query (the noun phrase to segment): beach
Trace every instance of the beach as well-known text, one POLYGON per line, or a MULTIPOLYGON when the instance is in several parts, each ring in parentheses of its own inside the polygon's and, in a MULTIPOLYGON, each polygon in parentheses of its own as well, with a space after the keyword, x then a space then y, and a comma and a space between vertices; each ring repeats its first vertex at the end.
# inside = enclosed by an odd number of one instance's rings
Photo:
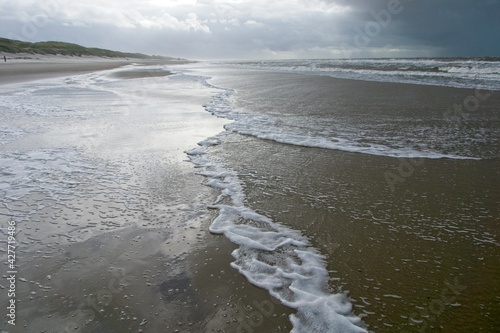
MULTIPOLYGON (((8 54, 4 53, 7 61, 0 63, 0 85, 11 84, 16 83, 50 78, 54 77, 67 76, 117 68, 133 63, 146 65, 165 64, 183 64, 187 62, 186 60, 132 59, 134 58, 107 58, 84 56, 79 57, 23 54, 8 54)), ((146 73, 146 76, 154 76, 150 73, 146 73)))
MULTIPOLYGON (((233 245, 222 237, 210 234, 207 228, 216 213, 206 208, 217 196, 216 191, 204 185, 184 151, 196 147, 197 142, 220 132, 225 121, 210 115, 200 106, 210 100, 211 91, 186 75, 170 76, 174 66, 144 64, 120 68, 124 63, 110 61, 94 66, 87 63, 73 65, 37 64, 16 64, 24 70, 12 72, 25 82, 13 84, 3 75, 1 140, 2 203, 0 218, 3 235, 2 261, 7 263, 8 226, 15 225, 15 301, 15 327, 6 316, 1 328, 7 332, 104 332, 215 331, 219 330, 234 331, 254 310, 255 305, 270 299, 266 292, 253 286, 229 266, 233 245), (42 67, 51 74, 36 74, 42 67), (100 65, 109 71, 95 71, 100 65)), ((289 325, 287 315, 291 310, 272 302, 274 323, 289 325)), ((1 282, 1 304, 9 303, 9 283, 1 282)), ((13 270, 5 266, 4 277, 8 278, 13 270)))
POLYGON ((214 159, 224 161, 225 168, 239 175, 244 188, 246 207, 302 233, 326 256, 331 288, 336 293, 347 292, 353 305, 352 312, 362 320, 370 332, 446 332, 495 331, 498 315, 499 274, 498 255, 500 174, 495 166, 498 162, 499 96, 497 91, 422 84, 396 83, 346 79, 320 75, 285 72, 281 64, 280 71, 271 71, 260 63, 258 70, 229 65, 224 69, 201 69, 213 77, 211 84, 224 90, 217 102, 206 107, 211 113, 235 120, 226 126, 227 135, 221 144, 211 148, 214 159), (465 102, 475 100, 480 104, 474 108, 467 106, 465 102))
POLYGON ((421 84, 385 80, 364 80, 326 75, 322 72, 298 73, 296 64, 254 63, 140 63, 130 60, 43 60, 0 65, 0 192, 2 199, 0 214, 5 282, 0 283, 0 305, 15 299, 15 327, 7 315, 0 329, 7 332, 390 332, 494 332, 500 314, 499 215, 499 93, 492 84, 478 89, 432 77, 421 84), (11 275, 15 277, 15 297, 9 296, 11 275), (9 250, 15 251, 15 262, 9 267, 9 250), (460 102, 461 114, 453 107, 460 102))

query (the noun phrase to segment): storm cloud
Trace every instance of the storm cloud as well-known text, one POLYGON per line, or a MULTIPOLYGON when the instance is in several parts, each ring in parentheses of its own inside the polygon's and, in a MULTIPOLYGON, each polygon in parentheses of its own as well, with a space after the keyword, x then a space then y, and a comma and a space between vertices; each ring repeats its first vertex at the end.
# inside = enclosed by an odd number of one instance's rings
POLYGON ((500 0, 373 0, 369 1, 343 0, 294 0, 290 1, 246 0, 110 0, 106 1, 94 0, 71 1, 67 0, 20 0, 12 1, 0 0, 0 36, 28 41, 56 40, 118 50, 200 59, 243 58, 247 59, 268 58, 307 58, 465 56, 500 56, 500 46, 498 34, 500 30, 500 0))

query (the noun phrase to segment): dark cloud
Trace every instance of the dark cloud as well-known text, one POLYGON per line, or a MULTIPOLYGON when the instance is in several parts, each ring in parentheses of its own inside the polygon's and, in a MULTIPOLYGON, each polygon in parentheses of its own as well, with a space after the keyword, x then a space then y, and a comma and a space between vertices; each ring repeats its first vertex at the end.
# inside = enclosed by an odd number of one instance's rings
MULTIPOLYGON (((495 31, 500 31, 500 1, 492 0, 444 0, 440 1, 430 0, 400 0, 399 14, 392 14, 388 25, 381 28, 379 33, 371 39, 366 51, 373 48, 382 49, 389 47, 412 50, 431 50, 438 56, 471 56, 500 55, 500 45, 495 31)), ((356 28, 360 28, 364 32, 370 22, 377 21, 375 13, 388 12, 388 6, 391 1, 374 0, 369 2, 353 2, 355 7, 350 18, 352 25, 344 32, 350 36, 349 41, 354 47, 354 39, 359 32, 356 28)), ((348 3, 340 0, 336 3, 348 3)), ((347 22, 344 27, 348 26, 347 22)))
POLYGON ((319 57, 414 56, 500 56, 500 44, 497 37, 500 30, 500 0, 396 0, 328 0, 267 1, 181 0, 174 2, 152 1, 148 7, 140 0, 111 0, 107 2, 92 0, 73 2, 66 0, 19 0, 15 3, 0 0, 0 35, 32 41, 43 40, 62 40, 92 46, 193 58, 319 57), (39 14, 47 13, 46 18, 39 14))

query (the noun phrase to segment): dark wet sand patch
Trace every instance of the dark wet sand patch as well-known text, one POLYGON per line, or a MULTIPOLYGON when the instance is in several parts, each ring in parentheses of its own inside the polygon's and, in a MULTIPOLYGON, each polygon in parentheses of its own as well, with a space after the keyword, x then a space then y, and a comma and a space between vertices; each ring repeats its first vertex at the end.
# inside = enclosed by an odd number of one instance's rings
POLYGON ((171 72, 166 70, 160 69, 151 69, 147 70, 135 70, 121 71, 113 73, 111 76, 116 78, 129 79, 135 79, 151 77, 164 77, 172 74, 171 72))
POLYGON ((81 332, 85 333, 106 332, 160 332, 164 331, 195 332, 233 332, 253 329, 280 332, 288 332, 292 329, 287 316, 294 311, 279 304, 265 291, 252 285, 228 264, 233 260, 230 254, 234 247, 225 237, 211 234, 207 231, 198 231, 198 242, 187 245, 164 229, 144 229, 134 228, 105 233, 82 242, 62 246, 53 253, 40 253, 23 259, 20 263, 21 280, 18 284, 18 324, 13 332, 81 332))
POLYGON ((412 173, 392 191, 383 175, 387 171, 397 172, 401 167, 402 159, 344 152, 333 150, 299 147, 234 134, 222 145, 215 147, 211 152, 240 174, 245 185, 248 207, 304 233, 318 249, 327 256, 332 288, 339 292, 348 290, 353 302, 354 313, 362 317, 369 329, 378 332, 427 332, 436 331, 471 332, 480 323, 482 328, 493 329, 499 311, 497 297, 500 288, 497 281, 499 248, 493 244, 481 241, 485 236, 498 234, 498 204, 495 200, 498 196, 499 172, 493 172, 496 161, 468 161, 445 159, 427 159, 419 162, 412 173))

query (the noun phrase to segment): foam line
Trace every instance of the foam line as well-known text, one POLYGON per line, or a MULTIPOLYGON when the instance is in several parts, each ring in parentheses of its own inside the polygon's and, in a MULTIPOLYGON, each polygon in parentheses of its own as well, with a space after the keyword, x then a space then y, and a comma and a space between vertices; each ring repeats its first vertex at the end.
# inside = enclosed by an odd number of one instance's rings
MULTIPOLYGON (((480 158, 450 154, 445 154, 428 150, 418 150, 411 148, 394 148, 380 144, 368 143, 360 143, 346 138, 317 136, 305 133, 297 133, 283 126, 276 126, 274 120, 265 116, 248 114, 238 110, 234 110, 231 104, 231 97, 235 92, 235 90, 224 88, 222 92, 215 96, 212 101, 205 105, 205 109, 212 114, 221 117, 235 121, 225 126, 226 131, 252 136, 263 139, 285 144, 307 147, 337 150, 355 153, 360 153, 379 156, 383 156, 399 158, 416 158, 439 159, 443 158, 454 159, 460 159, 479 160, 480 158)), ((210 83, 204 83, 211 88, 223 89, 209 84, 210 83)))
POLYGON ((186 152, 189 158, 199 170, 199 174, 206 177, 206 184, 222 191, 217 200, 210 208, 218 209, 218 215, 212 223, 209 229, 212 233, 222 234, 240 247, 231 253, 235 261, 230 264, 253 284, 269 291, 270 295, 278 299, 285 305, 297 310, 297 313, 290 316, 293 327, 292 333, 357 332, 367 332, 362 326, 361 319, 352 314, 352 307, 345 294, 331 294, 328 284, 328 273, 324 256, 317 251, 301 233, 273 221, 268 217, 258 213, 244 205, 245 196, 242 184, 237 174, 233 171, 228 169, 221 163, 211 160, 208 154, 210 147, 223 141, 230 132, 223 132, 217 136, 199 143, 199 147, 186 152), (220 203, 224 200, 225 204, 220 203))
POLYGON ((321 60, 282 60, 253 62, 249 61, 245 62, 230 63, 230 65, 252 70, 259 70, 279 72, 290 72, 300 74, 324 75, 339 78, 381 82, 388 82, 418 84, 444 86, 460 88, 482 89, 496 91, 500 91, 500 61, 487 61, 478 59, 359 59, 325 59, 321 60))

